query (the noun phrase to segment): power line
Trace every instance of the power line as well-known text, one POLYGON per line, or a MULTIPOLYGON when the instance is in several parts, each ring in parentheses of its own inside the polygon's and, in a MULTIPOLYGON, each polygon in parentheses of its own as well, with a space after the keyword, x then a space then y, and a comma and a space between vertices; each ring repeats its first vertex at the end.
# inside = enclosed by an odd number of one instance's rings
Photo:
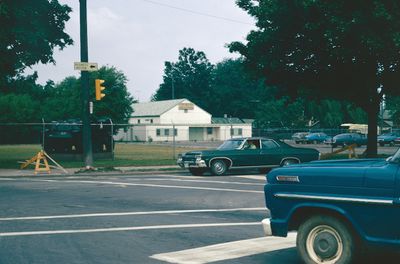
POLYGON ((253 24, 245 22, 232 19, 228 18, 205 13, 192 10, 175 6, 170 5, 166 4, 151 0, 141 0, 152 4, 161 6, 173 9, 179 10, 185 12, 208 17, 221 20, 225 20, 226 21, 240 24, 253 25, 253 24))

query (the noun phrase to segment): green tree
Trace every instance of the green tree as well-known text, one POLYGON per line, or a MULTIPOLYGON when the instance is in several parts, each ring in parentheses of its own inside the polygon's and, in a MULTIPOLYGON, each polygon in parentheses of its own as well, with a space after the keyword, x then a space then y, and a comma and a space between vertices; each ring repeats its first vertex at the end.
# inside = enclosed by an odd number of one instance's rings
POLYGON ((209 102, 206 100, 211 96, 210 89, 211 74, 213 66, 208 60, 204 52, 196 51, 192 48, 183 48, 179 53, 178 61, 174 63, 169 61, 165 62, 165 67, 164 71, 163 82, 152 98, 153 101, 186 98, 205 109, 209 108, 209 102))
POLYGON ((261 103, 259 109, 256 113, 256 117, 257 127, 265 128, 268 127, 280 127, 295 128, 304 127, 306 122, 304 118, 304 101, 300 99, 291 102, 288 97, 281 97, 283 98, 270 100, 261 103))
POLYGON ((344 99, 354 103, 361 107, 368 114, 368 141, 367 156, 373 156, 377 155, 377 121, 380 102, 383 94, 398 94, 400 79, 399 69, 400 65, 400 3, 396 0, 357 0, 351 1, 343 0, 333 1, 313 0, 262 0, 258 1, 246 0, 237 0, 237 4, 255 18, 258 29, 250 32, 247 37, 247 43, 234 42, 230 44, 230 50, 238 52, 244 56, 249 69, 265 77, 268 83, 278 86, 286 94, 294 97, 304 90, 311 97, 344 99))
POLYGON ((24 126, 19 125, 18 123, 25 123, 27 122, 32 123, 40 121, 40 115, 38 115, 39 103, 36 101, 28 94, 20 95, 11 93, 4 95, 0 95, 0 143, 4 144, 30 142, 35 136, 37 141, 39 140, 39 135, 40 127, 24 126))
MULTIPOLYGON (((136 102, 127 90, 127 79, 123 72, 118 70, 114 67, 103 67, 96 72, 91 73, 90 78, 91 88, 91 99, 94 105, 93 117, 98 118, 103 117, 107 117, 112 119, 114 123, 127 123, 132 113, 132 103, 136 102), (101 101, 95 101, 95 91, 94 87, 95 79, 101 79, 105 80, 104 86, 107 88, 103 91, 106 95, 101 101)), ((63 81, 56 85, 49 83, 44 88, 46 95, 41 102, 42 104, 42 114, 45 119, 49 121, 54 120, 63 120, 73 118, 80 118, 82 113, 81 90, 80 78, 70 77, 66 77, 63 81)))
POLYGON ((386 105, 386 109, 389 110, 392 116, 393 122, 395 126, 400 126, 400 96, 387 96, 385 101, 386 105))
POLYGON ((15 1, 11 0, 1 0, 0 6, 0 90, 7 92, 8 91, 10 79, 23 72, 25 68, 33 65, 39 62, 45 63, 54 62, 53 55, 53 50, 57 47, 61 49, 68 45, 72 44, 72 39, 64 32, 65 22, 69 20, 70 7, 59 4, 57 0, 38 0, 34 1, 24 0, 15 1))
POLYGON ((273 99, 272 89, 267 89, 263 80, 254 78, 246 72, 243 66, 243 61, 240 59, 227 59, 217 64, 212 72, 211 92, 212 96, 203 99, 210 101, 208 111, 215 116, 222 116, 225 114, 236 117, 243 118, 255 118, 255 114, 263 101, 273 99))

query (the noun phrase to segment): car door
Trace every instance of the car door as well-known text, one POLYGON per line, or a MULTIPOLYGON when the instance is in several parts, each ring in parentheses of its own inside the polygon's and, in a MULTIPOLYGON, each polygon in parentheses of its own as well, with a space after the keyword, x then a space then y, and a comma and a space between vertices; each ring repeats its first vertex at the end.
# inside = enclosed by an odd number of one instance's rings
POLYGON ((260 140, 258 139, 248 139, 243 145, 242 149, 236 151, 236 155, 233 159, 233 167, 247 167, 258 166, 261 162, 261 147, 260 140))
POLYGON ((261 150, 261 160, 262 160, 261 164, 264 166, 274 166, 278 165, 279 166, 282 159, 282 151, 280 147, 274 140, 268 139, 262 139, 261 142, 262 149, 261 150))
POLYGON ((400 164, 398 163, 388 162, 383 166, 378 164, 367 169, 365 173, 365 189, 363 192, 366 198, 377 200, 376 204, 372 203, 363 206, 358 209, 359 220, 365 228, 367 235, 373 238, 379 238, 387 240, 400 240, 400 234, 399 222, 400 216, 400 195, 399 170, 400 164))

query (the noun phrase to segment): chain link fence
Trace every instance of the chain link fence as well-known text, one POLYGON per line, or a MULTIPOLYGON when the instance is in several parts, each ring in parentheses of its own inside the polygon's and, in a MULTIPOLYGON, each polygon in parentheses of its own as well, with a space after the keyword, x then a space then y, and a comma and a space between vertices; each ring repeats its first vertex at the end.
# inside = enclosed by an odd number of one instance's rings
MULTIPOLYGON (((91 123, 92 131, 92 137, 94 142, 99 141, 101 137, 107 136, 113 140, 119 142, 170 142, 174 141, 181 142, 189 141, 194 142, 218 142, 233 138, 254 136, 255 137, 265 137, 283 140, 291 140, 294 133, 301 132, 322 132, 332 137, 338 134, 350 132, 348 129, 322 128, 317 129, 299 128, 270 128, 262 129, 243 126, 236 124, 229 124, 224 126, 218 125, 212 125, 208 126, 187 124, 187 125, 178 124, 180 125, 156 124, 151 125, 113 124, 111 120, 108 122, 91 123)), ((81 141, 82 127, 81 122, 65 122, 35 123, 4 123, 0 124, 0 144, 44 144, 46 148, 46 141, 56 138, 65 138, 66 141, 69 138, 75 142, 81 141)), ((400 128, 391 128, 388 132, 392 132, 400 134, 400 128)), ((75 143, 79 149, 78 143, 75 143)))

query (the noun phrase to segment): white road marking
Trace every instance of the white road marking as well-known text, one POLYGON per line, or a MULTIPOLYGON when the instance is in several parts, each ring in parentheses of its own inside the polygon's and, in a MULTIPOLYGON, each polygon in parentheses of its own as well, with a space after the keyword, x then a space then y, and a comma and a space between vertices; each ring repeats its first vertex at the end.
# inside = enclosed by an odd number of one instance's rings
POLYGON ((221 181, 203 180, 199 180, 181 179, 164 179, 158 178, 160 179, 154 178, 147 179, 147 178, 145 179, 134 179, 134 181, 169 181, 188 182, 207 183, 215 183, 224 184, 243 185, 264 186, 264 184, 259 183, 255 183, 237 182, 221 181))
POLYGON ((37 216, 18 217, 14 217, 0 218, 0 221, 28 220, 35 220, 58 219, 76 218, 93 217, 116 216, 146 215, 165 214, 174 214, 197 213, 221 212, 251 211, 267 211, 266 207, 258 207, 254 208, 239 208, 217 209, 209 209, 187 210, 172 210, 156 211, 134 212, 107 213, 78 214, 66 215, 37 216))
POLYGON ((275 237, 264 237, 230 242, 185 250, 173 252, 157 254, 150 256, 152 258, 170 263, 191 264, 200 264, 231 259, 241 258, 242 257, 274 251, 295 247, 296 245, 295 241, 296 235, 295 233, 289 233, 287 238, 275 237))
POLYGON ((151 184, 134 183, 120 182, 100 181, 78 180, 44 180, 34 179, 30 181, 47 182, 70 183, 83 183, 94 184, 113 185, 124 186, 122 187, 131 186, 154 187, 161 188, 165 188, 188 189, 200 190, 219 191, 234 192, 251 193, 264 194, 264 191, 246 190, 235 189, 229 188, 212 188, 206 187, 184 186, 167 185, 151 184))
POLYGON ((168 229, 191 228, 216 227, 239 226, 249 226, 260 225, 260 222, 240 222, 236 223, 217 223, 195 224, 168 225, 143 226, 129 227, 106 228, 90 229, 61 230, 51 230, 37 231, 15 232, 10 232, 0 233, 0 237, 30 236, 39 235, 48 235, 65 234, 86 233, 107 232, 130 231, 145 230, 168 229))
MULTIPOLYGON (((251 179, 263 181, 265 182, 266 178, 266 177, 264 174, 263 176, 259 175, 241 175, 237 176, 233 176, 235 177, 242 178, 251 179)), ((263 183, 262 185, 264 185, 263 183)))

